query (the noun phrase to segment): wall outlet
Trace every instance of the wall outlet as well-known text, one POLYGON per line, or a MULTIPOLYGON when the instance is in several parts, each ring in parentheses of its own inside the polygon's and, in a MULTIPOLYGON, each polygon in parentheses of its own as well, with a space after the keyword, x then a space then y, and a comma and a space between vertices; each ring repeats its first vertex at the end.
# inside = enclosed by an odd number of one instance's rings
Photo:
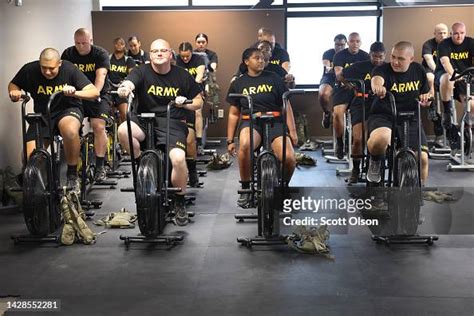
POLYGON ((218 109, 218 118, 224 118, 224 109, 218 109))

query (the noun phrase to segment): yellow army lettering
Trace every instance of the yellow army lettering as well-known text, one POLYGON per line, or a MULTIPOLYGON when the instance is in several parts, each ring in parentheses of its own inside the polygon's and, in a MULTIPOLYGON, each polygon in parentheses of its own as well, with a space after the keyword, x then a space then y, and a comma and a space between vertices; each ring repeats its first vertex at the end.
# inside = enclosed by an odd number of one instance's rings
POLYGON ((455 52, 451 52, 450 58, 456 60, 469 59, 469 52, 458 52, 460 53, 455 52))
POLYGON ((75 64, 79 69, 82 72, 88 72, 95 71, 95 63, 90 63, 92 64, 75 64))
POLYGON ((398 93, 402 93, 406 92, 415 91, 419 89, 419 87, 420 81, 418 80, 416 81, 412 81, 404 83, 394 83, 391 88, 390 91, 393 91, 398 93))
POLYGON ((111 65, 111 71, 123 73, 127 73, 127 67, 125 66, 111 65))
POLYGON ((371 80, 371 74, 369 73, 367 73, 364 79, 366 81, 371 80))
POLYGON ((262 84, 256 87, 252 87, 244 88, 242 92, 242 94, 247 95, 251 95, 260 93, 271 92, 273 88, 273 86, 272 85, 262 84))
POLYGON ((47 86, 39 85, 37 90, 37 94, 51 95, 55 92, 64 90, 63 89, 63 88, 66 84, 62 85, 54 86, 47 86))
POLYGON ((191 68, 187 69, 188 73, 194 76, 195 75, 197 75, 197 68, 193 67, 195 68, 191 68))
POLYGON ((278 65, 280 64, 280 60, 274 60, 270 61, 270 63, 278 65))
POLYGON ((169 87, 164 87, 153 85, 152 85, 147 89, 147 94, 149 94, 162 97, 176 97, 179 95, 178 93, 180 89, 179 88, 169 87))

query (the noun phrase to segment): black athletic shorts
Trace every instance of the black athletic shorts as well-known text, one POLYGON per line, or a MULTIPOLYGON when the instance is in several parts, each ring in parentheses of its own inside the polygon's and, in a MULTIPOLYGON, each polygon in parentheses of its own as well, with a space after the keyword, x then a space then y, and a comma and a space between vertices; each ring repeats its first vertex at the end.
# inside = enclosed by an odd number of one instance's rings
MULTIPOLYGON (((283 132, 283 124, 281 120, 282 119, 276 119, 270 124, 269 134, 270 144, 275 139, 282 136, 283 132)), ((263 145, 264 125, 264 124, 262 120, 258 120, 254 121, 253 127, 255 132, 258 132, 262 139, 262 143, 263 145)), ((250 124, 249 120, 241 120, 239 128, 239 136, 242 129, 250 126, 250 124)))
MULTIPOLYGON (((368 119, 368 123, 369 137, 370 139, 370 133, 375 129, 383 127, 392 128, 392 116, 387 114, 380 114, 371 114, 368 119)), ((409 127, 409 147, 416 151, 418 147, 418 136, 417 121, 411 121, 409 127)), ((426 152, 428 152, 428 145, 425 133, 422 124, 421 127, 421 149, 426 152)), ((402 131, 402 126, 397 124, 397 137, 402 131)))
MULTIPOLYGON (((454 90, 453 93, 454 99, 459 100, 457 101, 462 102, 461 95, 466 95, 467 93, 466 86, 465 82, 461 81, 456 81, 454 86, 454 90)), ((446 73, 444 70, 438 70, 435 74, 435 87, 436 91, 440 91, 440 79, 443 74, 446 73)), ((474 92, 474 84, 471 84, 471 94, 473 94, 474 92)))
POLYGON ((126 104, 128 103, 128 99, 127 98, 123 98, 121 97, 117 94, 112 94, 111 97, 111 102, 113 106, 117 106, 124 103, 126 104))
POLYGON ((341 86, 336 86, 334 90, 333 91, 332 100, 333 98, 333 106, 344 104, 349 104, 353 98, 354 94, 353 90, 347 89, 341 86))
POLYGON ((334 72, 330 72, 323 75, 320 81, 320 85, 325 84, 330 85, 334 90, 336 79, 336 77, 334 72))
POLYGON ((84 117, 95 118, 100 118, 104 120, 108 120, 110 116, 111 109, 110 108, 111 101, 110 96, 106 95, 101 95, 100 100, 96 101, 89 101, 83 100, 84 113, 84 117))
MULTIPOLYGON (((186 151, 186 140, 188 133, 188 129, 184 120, 182 121, 175 119, 171 119, 169 131, 170 131, 170 139, 169 137, 170 145, 170 149, 174 148, 178 148, 186 151)), ((164 146, 166 143, 166 118, 162 117, 155 117, 155 146, 164 146)), ((131 120, 139 126, 146 135, 146 124, 144 119, 139 117, 133 112, 131 120)), ((144 150, 145 142, 144 140, 141 144, 142 149, 144 150)))
MULTIPOLYGON (((72 107, 58 112, 51 113, 51 119, 53 126, 53 135, 58 135, 59 133, 58 124, 61 119, 68 116, 72 116, 78 119, 81 124, 83 120, 83 113, 81 109, 77 107, 72 107)), ((27 130, 26 134, 26 138, 27 142, 32 141, 36 139, 35 131, 32 125, 30 125, 27 130)), ((46 124, 42 123, 40 130, 41 136, 45 138, 49 139, 49 130, 46 124)))
POLYGON ((195 130, 196 115, 196 111, 187 110, 186 113, 186 124, 188 127, 189 128, 195 130))
MULTIPOLYGON (((351 120, 352 126, 362 122, 363 120, 363 99, 360 97, 356 97, 358 98, 353 98, 352 102, 350 105, 351 120)), ((370 108, 373 101, 373 98, 366 98, 365 101, 365 120, 367 121, 369 114, 370 108)))

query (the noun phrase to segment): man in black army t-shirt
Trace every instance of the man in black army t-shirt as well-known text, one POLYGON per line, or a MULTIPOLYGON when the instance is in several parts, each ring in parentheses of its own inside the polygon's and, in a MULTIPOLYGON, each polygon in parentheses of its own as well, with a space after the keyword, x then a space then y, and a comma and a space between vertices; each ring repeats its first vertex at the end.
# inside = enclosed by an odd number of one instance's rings
MULTIPOLYGON (((438 44, 446 38, 448 34, 448 28, 445 24, 441 23, 435 26, 434 33, 434 37, 428 40, 423 44, 422 51, 422 64, 424 67, 426 72, 431 94, 435 95, 434 86, 434 74, 438 60, 438 44)), ((441 120, 436 112, 436 108, 429 112, 435 114, 428 117, 433 121, 434 127, 434 132, 436 137, 435 144, 441 145, 441 137, 443 134, 443 129, 441 124, 441 120)), ((436 105, 434 103, 430 107, 435 107, 436 105)))
POLYGON ((344 123, 344 114, 347 108, 348 103, 352 100, 353 94, 351 90, 345 89, 340 81, 342 77, 342 70, 355 62, 369 60, 370 58, 368 53, 360 49, 361 42, 360 35, 354 32, 349 35, 348 46, 349 47, 335 54, 333 61, 334 69, 336 77, 336 81, 339 83, 333 91, 333 103, 334 107, 333 112, 333 121, 336 139, 336 143, 335 154, 338 159, 344 159, 344 145, 343 141, 344 123))
MULTIPOLYGON (((59 132, 63 138, 65 157, 67 165, 67 185, 77 191, 81 190, 77 174, 77 166, 80 153, 80 145, 79 132, 83 117, 81 99, 88 99, 93 100, 99 96, 99 92, 96 88, 74 65, 67 61, 61 61, 58 51, 52 48, 46 48, 41 52, 39 61, 30 62, 22 67, 8 85, 10 99, 14 102, 21 100, 22 90, 31 94, 34 101, 34 112, 46 114, 49 98, 55 91, 63 91, 63 95, 56 98, 51 107, 51 118, 54 132, 59 132)), ((26 137, 27 143, 27 158, 35 148, 35 138, 34 131, 31 125, 27 131, 26 137)), ((43 126, 41 130, 42 137, 49 135, 47 127, 43 126)))
MULTIPOLYGON (((187 225, 188 217, 185 207, 184 195, 186 190, 188 171, 186 165, 186 138, 188 131, 186 125, 186 111, 200 109, 203 103, 200 87, 186 70, 171 64, 172 52, 169 43, 161 39, 157 39, 151 45, 150 53, 151 63, 140 66, 133 70, 122 83, 118 91, 121 97, 125 97, 135 89, 138 100, 137 113, 153 113, 157 114, 155 130, 158 145, 164 145, 166 138, 166 114, 167 104, 174 99, 177 104, 171 108, 170 133, 170 140, 169 157, 172 165, 171 182, 173 186, 181 188, 181 192, 175 194, 175 220, 178 225, 187 225), (193 99, 192 104, 184 104, 185 99, 193 99)), ((141 155, 140 142, 144 141, 146 136, 144 126, 135 116, 132 123, 132 134, 135 158, 141 155)), ((128 132, 126 122, 120 125, 118 132, 120 143, 129 152, 128 132)))
MULTIPOLYGON (((271 43, 273 48, 272 55, 270 59, 270 63, 278 65, 285 69, 288 73, 291 67, 290 62, 290 58, 288 52, 284 49, 277 43, 276 44, 275 36, 272 30, 264 28, 260 28, 258 35, 259 42, 263 41, 267 41, 271 43)), ((259 45, 257 42, 255 46, 259 45)))
POLYGON ((137 66, 147 63, 150 63, 150 57, 149 53, 141 49, 141 42, 138 37, 134 35, 134 36, 129 37, 128 41, 129 49, 127 53, 128 56, 132 58, 135 62, 137 66))
MULTIPOLYGON (((449 130, 451 126, 451 115, 453 108, 451 101, 452 96, 460 102, 463 102, 466 96, 466 85, 461 81, 453 82, 449 80, 455 72, 459 73, 468 68, 473 66, 474 48, 474 38, 466 36, 466 28, 463 23, 457 22, 452 25, 451 37, 444 39, 438 46, 438 51, 439 61, 436 68, 435 77, 435 83, 439 84, 441 97, 444 108, 444 113, 443 124, 445 129, 449 130)), ((471 100, 471 111, 474 111, 474 100, 471 100)))
MULTIPOLYGON (((196 167, 197 149, 197 145, 196 138, 199 131, 199 137, 202 137, 202 113, 201 109, 196 111, 187 111, 186 123, 188 127, 187 146, 186 150, 187 154, 187 165, 189 173, 189 182, 191 187, 197 187, 199 184, 199 180, 196 167)), ((185 69, 192 75, 196 82, 202 87, 202 85, 206 68, 204 59, 199 54, 194 54, 192 45, 188 42, 184 42, 179 45, 179 53, 176 58, 176 65, 185 69)))
POLYGON ((332 106, 331 99, 336 80, 335 73, 333 67, 333 61, 335 54, 344 49, 346 45, 347 41, 346 35, 341 34, 337 34, 334 39, 334 48, 328 50, 324 52, 322 58, 322 62, 324 66, 324 72, 320 82, 318 93, 318 100, 321 107, 323 111, 323 115, 322 124, 323 128, 330 128, 330 123, 332 110, 332 106))
MULTIPOLYGON (((231 83, 228 93, 237 93, 251 96, 254 104, 254 113, 272 111, 276 116, 276 120, 270 128, 269 136, 272 149, 278 159, 282 160, 283 141, 287 141, 286 154, 286 163, 285 167, 288 183, 291 178, 296 164, 293 147, 298 142, 291 104, 287 109, 287 124, 290 137, 283 140, 281 135, 283 126, 279 113, 281 113, 283 93, 288 90, 283 81, 277 74, 264 71, 264 58, 262 52, 257 48, 249 48, 243 51, 242 60, 249 70, 231 83)), ((249 118, 248 106, 244 100, 237 100, 228 96, 227 100, 230 104, 227 131, 227 138, 228 152, 233 155, 237 154, 234 139, 236 130, 241 114, 243 114, 239 130, 239 150, 238 154, 240 177, 243 189, 248 189, 250 185, 251 172, 250 157, 250 139, 249 118)), ((263 132, 263 125, 259 121, 254 124, 254 145, 257 149, 262 142, 263 132)), ((239 196, 237 204, 244 208, 248 207, 251 201, 251 194, 244 193, 239 196)))
MULTIPOLYGON (((123 38, 119 37, 113 40, 114 46, 114 53, 110 55, 110 71, 108 77, 112 85, 117 89, 120 84, 131 71, 135 66, 134 60, 130 57, 125 55, 125 42, 123 38)), ((118 108, 120 115, 120 124, 126 120, 127 104, 127 99, 121 98, 115 94, 111 96, 112 100, 112 104, 118 108)))
MULTIPOLYGON (((367 181, 377 183, 381 181, 380 167, 391 138, 392 129, 392 114, 389 99, 386 95, 387 91, 391 92, 395 98, 397 112, 402 111, 415 111, 418 97, 424 107, 429 105, 428 99, 431 97, 424 67, 414 61, 414 49, 411 43, 402 41, 397 43, 393 48, 391 54, 390 63, 385 64, 374 69, 372 73, 371 85, 373 93, 378 97, 373 103, 368 121, 369 138, 367 144, 370 157, 369 166, 367 174, 367 181)), ((410 141, 409 145, 416 152, 420 145, 422 149, 421 166, 421 178, 423 184, 428 176, 428 161, 426 137, 421 125, 421 144, 418 144, 418 132, 417 128, 418 124, 417 120, 409 124, 409 135, 410 141)), ((400 126, 396 129, 400 132, 400 126)))
MULTIPOLYGON (((365 120, 367 120, 369 109, 373 101, 373 97, 371 89, 371 74, 373 69, 377 66, 384 64, 385 60, 385 48, 382 42, 374 42, 369 49, 370 60, 366 61, 357 62, 348 67, 343 69, 342 74, 343 81, 346 79, 350 79, 363 80, 365 85, 365 96, 357 95, 350 106, 352 130, 352 146, 353 164, 352 173, 349 179, 349 183, 356 183, 359 177, 361 159, 363 154, 362 141, 363 137, 362 128, 362 124, 364 120, 363 103, 363 98, 365 98, 365 120)), ((361 92, 359 88, 358 93, 361 92)))
POLYGON ((106 93, 109 89, 109 85, 107 79, 107 73, 110 67, 109 55, 106 50, 98 46, 92 44, 92 37, 89 31, 84 28, 79 28, 74 34, 74 39, 75 45, 65 49, 62 55, 62 59, 70 61, 77 66, 96 87, 100 92, 100 98, 95 101, 84 101, 85 118, 89 116, 94 135, 94 149, 96 160, 95 182, 101 182, 107 178, 104 162, 106 152, 107 138, 105 126, 108 119, 110 110, 109 97, 106 93))

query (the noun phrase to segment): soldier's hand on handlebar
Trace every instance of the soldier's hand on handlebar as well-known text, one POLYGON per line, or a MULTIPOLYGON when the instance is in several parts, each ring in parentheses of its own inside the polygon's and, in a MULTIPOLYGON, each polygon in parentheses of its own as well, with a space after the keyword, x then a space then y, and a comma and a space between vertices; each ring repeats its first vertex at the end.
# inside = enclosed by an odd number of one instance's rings
POLYGON ((183 107, 184 103, 186 102, 187 98, 182 96, 177 96, 175 99, 175 103, 176 107, 183 107))
POLYGON ((131 92, 132 91, 128 88, 130 87, 124 86, 120 86, 117 90, 117 94, 122 98, 127 98, 128 96, 131 92))
POLYGON ((71 86, 66 84, 63 88, 62 90, 64 95, 70 97, 74 96, 76 91, 76 88, 73 86, 71 86))
POLYGON ((13 90, 9 92, 9 96, 12 102, 16 102, 20 101, 22 94, 21 90, 13 90))
POLYGON ((420 104, 422 107, 426 107, 430 105, 432 101, 433 96, 429 93, 425 93, 427 94, 422 94, 419 96, 420 104))
POLYGON ((383 86, 379 87, 375 86, 371 87, 373 88, 373 93, 380 98, 385 98, 386 92, 386 88, 383 86))

